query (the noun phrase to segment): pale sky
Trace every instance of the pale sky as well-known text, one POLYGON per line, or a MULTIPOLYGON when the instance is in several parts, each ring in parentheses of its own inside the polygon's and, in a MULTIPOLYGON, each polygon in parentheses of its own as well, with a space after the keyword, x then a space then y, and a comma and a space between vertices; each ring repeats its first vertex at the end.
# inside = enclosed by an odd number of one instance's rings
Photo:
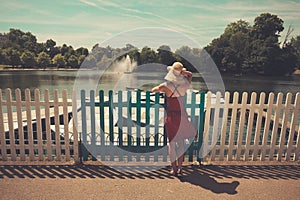
MULTIPOLYGON (((65 43, 74 47, 74 48, 83 47, 90 49, 96 44, 109 40, 119 34, 119 47, 123 47, 134 40, 128 39, 128 37, 122 37, 122 33, 127 32, 133 37, 137 35, 131 32, 132 30, 152 27, 174 31, 187 37, 195 42, 199 48, 206 46, 215 38, 219 37, 229 23, 234 22, 240 19, 247 21, 252 25, 255 18, 265 11, 276 15, 284 21, 285 32, 286 31, 291 24, 294 29, 292 36, 300 35, 300 0, 289 1, 281 0, 267 0, 263 1, 259 0, 248 1, 228 0, 188 0, 184 1, 180 0, 138 0, 134 1, 114 0, 41 0, 0 0, 1 4, 0 9, 0 33, 8 33, 10 28, 20 29, 25 32, 29 31, 36 36, 39 42, 44 42, 48 39, 53 39, 60 46, 65 43)), ((141 44, 131 44, 138 47, 149 46, 156 49, 158 46, 151 46, 151 41, 157 39, 159 43, 163 42, 167 45, 174 49, 184 45, 184 41, 179 41, 163 31, 157 31, 155 38, 144 38, 141 44)), ((284 36, 286 32, 281 33, 284 36)))

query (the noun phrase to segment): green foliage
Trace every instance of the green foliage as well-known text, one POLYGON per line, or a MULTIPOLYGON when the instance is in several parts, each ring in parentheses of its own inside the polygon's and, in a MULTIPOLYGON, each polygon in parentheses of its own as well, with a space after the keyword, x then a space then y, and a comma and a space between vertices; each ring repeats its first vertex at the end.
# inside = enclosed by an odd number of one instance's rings
POLYGON ((52 61, 52 62, 55 67, 60 68, 65 67, 66 63, 64 56, 62 54, 59 54, 55 55, 52 61))
POLYGON ((152 63, 156 63, 158 59, 155 51, 152 49, 146 46, 147 47, 142 48, 140 55, 141 64, 152 63))
POLYGON ((215 39, 205 48, 210 54, 221 71, 233 73, 252 73, 268 75, 283 75, 292 73, 297 61, 297 57, 299 60, 299 55, 295 55, 292 50, 293 45, 281 47, 278 38, 280 37, 280 33, 284 30, 283 24, 283 20, 269 13, 263 13, 254 19, 254 26, 250 26, 248 22, 241 20, 229 24, 225 29, 223 34, 219 38, 215 39))
POLYGON ((36 62, 34 53, 33 53, 29 51, 25 51, 25 53, 24 51, 20 58, 21 60, 22 66, 24 67, 28 67, 26 68, 32 67, 36 65, 36 62))
MULTIPOLYGON (((45 68, 49 67, 70 68, 79 68, 80 66, 88 68, 97 68, 107 67, 112 64, 121 61, 128 56, 139 65, 150 63, 159 63, 165 65, 170 65, 175 61, 181 61, 187 69, 193 71, 196 64, 205 65, 207 59, 202 49, 189 47, 184 45, 173 52, 170 47, 166 45, 162 45, 155 50, 147 46, 139 49, 130 44, 126 44, 124 48, 100 47, 98 44, 94 45, 90 53, 86 48, 82 47, 75 49, 71 46, 64 44, 58 47, 54 40, 49 39, 44 43, 38 43, 35 36, 28 32, 26 33, 17 29, 10 29, 9 33, 0 34, 0 65, 10 65, 14 67, 19 67, 21 66, 29 68, 34 67, 45 68)), ((279 42, 280 35, 284 29, 283 25, 284 21, 277 16, 269 13, 263 13, 254 19, 254 23, 252 27, 248 21, 240 20, 228 24, 223 33, 219 37, 212 40, 211 43, 204 48, 210 55, 219 69, 222 73, 245 74, 282 75, 291 74, 296 68, 300 69, 300 36, 293 38, 289 41, 285 40, 282 46, 279 42)))
POLYGON ((288 46, 291 50, 293 53, 294 56, 295 54, 296 63, 296 67, 294 68, 299 69, 300 69, 300 36, 295 37, 297 38, 292 38, 289 45, 288 46))
POLYGON ((44 68, 48 67, 49 66, 51 62, 51 58, 50 57, 47 53, 43 52, 42 52, 38 54, 37 59, 37 63, 39 67, 44 68))
POLYGON ((67 62, 69 67, 70 66, 72 68, 78 68, 79 66, 78 62, 79 63, 78 59, 79 60, 75 55, 71 55, 68 59, 67 62))
POLYGON ((36 37, 29 32, 24 32, 18 29, 10 29, 8 34, 0 34, 0 65, 9 65, 13 67, 18 67, 20 66, 28 68, 32 68, 36 67, 43 68, 51 67, 52 65, 51 60, 55 67, 71 67, 78 68, 78 65, 82 63, 84 59, 88 54, 88 49, 81 47, 75 50, 72 47, 65 44, 61 47, 57 46, 55 40, 49 39, 44 43, 38 43, 36 37))

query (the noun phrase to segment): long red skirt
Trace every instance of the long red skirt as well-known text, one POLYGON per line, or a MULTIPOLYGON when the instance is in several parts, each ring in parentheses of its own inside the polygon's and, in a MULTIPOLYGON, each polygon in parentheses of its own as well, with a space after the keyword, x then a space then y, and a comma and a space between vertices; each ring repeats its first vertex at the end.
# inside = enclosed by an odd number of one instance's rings
POLYGON ((167 104, 167 109, 166 107, 167 115, 165 122, 165 126, 169 142, 173 140, 174 142, 179 141, 184 139, 191 138, 195 137, 197 133, 194 127, 190 121, 189 121, 187 112, 183 102, 183 97, 168 97, 166 98, 167 104))

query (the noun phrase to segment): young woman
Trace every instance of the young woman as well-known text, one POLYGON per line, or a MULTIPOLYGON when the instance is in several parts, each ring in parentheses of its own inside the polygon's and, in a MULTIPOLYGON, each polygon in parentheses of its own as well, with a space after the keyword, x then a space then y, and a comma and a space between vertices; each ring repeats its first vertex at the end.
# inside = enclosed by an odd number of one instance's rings
POLYGON ((186 70, 180 62, 175 62, 172 66, 168 66, 168 72, 164 79, 167 81, 153 88, 151 92, 161 92, 165 93, 166 99, 166 111, 167 115, 165 121, 165 127, 167 135, 169 142, 169 153, 172 169, 170 174, 177 176, 178 174, 182 174, 182 162, 183 164, 185 150, 184 149, 184 139, 190 138, 196 136, 196 132, 193 126, 189 120, 183 101, 184 96, 189 88, 192 80, 192 73, 186 70))

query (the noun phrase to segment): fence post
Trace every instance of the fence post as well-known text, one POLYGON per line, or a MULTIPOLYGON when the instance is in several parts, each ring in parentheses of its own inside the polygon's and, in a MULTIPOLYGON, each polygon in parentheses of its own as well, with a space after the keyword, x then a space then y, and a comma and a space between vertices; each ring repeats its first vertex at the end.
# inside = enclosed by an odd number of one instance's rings
MULTIPOLYGON (((19 141, 19 145, 20 157, 21 161, 25 161, 25 146, 23 122, 24 119, 22 119, 22 104, 21 95, 21 91, 20 89, 16 89, 15 91, 16 99, 16 109, 17 115, 18 127, 17 132, 18 130, 19 141)), ((27 133, 28 135, 28 132, 27 133)))
POLYGON ((4 130, 4 122, 2 106, 3 100, 2 95, 2 91, 0 88, 0 136, 1 152, 1 157, 3 161, 6 161, 7 160, 7 156, 6 141, 4 130))
POLYGON ((85 90, 81 90, 81 109, 82 127, 82 133, 80 138, 80 142, 81 152, 82 160, 85 161, 88 159, 88 152, 85 146, 84 145, 87 141, 87 130, 86 107, 86 103, 85 99, 86 95, 85 90))
POLYGON ((200 149, 202 145, 203 141, 204 124, 204 110, 205 98, 205 94, 206 93, 202 92, 200 94, 200 103, 199 124, 198 139, 197 156, 197 160, 201 166, 201 163, 202 159, 200 157, 200 149))
POLYGON ((75 163, 81 162, 80 155, 79 156, 80 150, 79 152, 80 145, 79 147, 78 143, 80 139, 79 137, 78 139, 78 129, 77 106, 77 100, 76 95, 77 95, 75 90, 73 91, 72 92, 72 111, 73 135, 73 150, 75 163))

